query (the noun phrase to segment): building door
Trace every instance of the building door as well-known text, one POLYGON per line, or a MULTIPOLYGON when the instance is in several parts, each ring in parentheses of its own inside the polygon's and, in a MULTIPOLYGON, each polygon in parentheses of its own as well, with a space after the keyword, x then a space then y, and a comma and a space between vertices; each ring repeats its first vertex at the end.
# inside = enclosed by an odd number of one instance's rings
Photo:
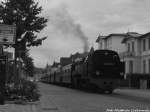
POLYGON ((133 73, 133 61, 131 61, 133 60, 129 61, 129 73, 133 73))

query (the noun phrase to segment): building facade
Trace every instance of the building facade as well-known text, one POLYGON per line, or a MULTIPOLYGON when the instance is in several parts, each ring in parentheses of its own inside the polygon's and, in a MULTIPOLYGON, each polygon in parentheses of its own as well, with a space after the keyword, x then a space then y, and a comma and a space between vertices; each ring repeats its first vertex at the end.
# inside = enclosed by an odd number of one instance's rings
POLYGON ((118 34, 112 33, 114 34, 110 34, 107 36, 98 36, 97 40, 96 41, 98 44, 98 49, 105 49, 112 50, 118 52, 119 55, 122 61, 123 61, 124 53, 126 50, 125 44, 122 43, 122 41, 126 36, 128 34, 124 33, 119 33, 121 34, 117 33, 118 34))
POLYGON ((142 73, 145 73, 150 74, 150 33, 146 33, 148 34, 145 34, 140 37, 141 45, 141 67, 142 65, 141 69, 142 73))
POLYGON ((99 36, 97 40, 96 41, 99 45, 99 49, 107 49, 116 51, 119 53, 121 60, 125 62, 125 71, 127 78, 129 75, 129 85, 130 87, 145 88, 150 88, 150 33, 142 34, 141 34, 134 32, 128 32, 124 34, 111 34, 107 36, 99 36))
POLYGON ((98 44, 98 49, 106 49, 113 50, 119 53, 125 52, 125 45, 120 42, 126 37, 126 34, 110 34, 107 36, 99 36, 96 41, 98 44))
POLYGON ((124 45, 125 43, 126 51, 124 52, 123 59, 124 60, 126 65, 125 66, 126 70, 125 68, 125 73, 141 73, 141 69, 138 68, 141 68, 140 60, 141 56, 141 43, 139 37, 140 39, 141 34, 136 33, 132 33, 131 35, 131 33, 127 35, 126 38, 123 39, 122 42, 124 45))
POLYGON ((106 49, 106 44, 105 37, 107 36, 101 36, 99 35, 96 41, 98 44, 98 49, 106 49))
POLYGON ((133 35, 128 35, 124 40, 123 38, 122 44, 123 42, 126 46, 126 51, 124 56, 124 60, 126 64, 125 67, 126 65, 126 74, 130 74, 134 75, 134 79, 135 77, 140 84, 140 88, 150 88, 150 79, 149 81, 150 77, 150 33, 147 33, 143 35, 139 34, 133 35))

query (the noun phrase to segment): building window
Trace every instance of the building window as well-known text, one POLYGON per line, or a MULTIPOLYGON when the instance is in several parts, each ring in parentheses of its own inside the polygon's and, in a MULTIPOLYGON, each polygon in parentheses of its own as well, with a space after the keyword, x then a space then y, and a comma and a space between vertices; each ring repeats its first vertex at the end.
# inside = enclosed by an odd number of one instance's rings
POLYGON ((149 43, 148 47, 149 45, 149 51, 150 49, 150 38, 148 38, 148 45, 149 43))
POLYGON ((134 42, 132 42, 132 52, 134 52, 135 51, 134 42))
POLYGON ((128 50, 129 53, 130 51, 130 43, 127 44, 128 50))
POLYGON ((101 41, 100 47, 102 50, 102 43, 101 41))
POLYGON ((146 60, 143 60, 143 73, 146 73, 146 60))
POLYGON ((143 51, 147 50, 146 49, 146 42, 144 38, 143 43, 143 51))
POLYGON ((99 45, 99 49, 102 49, 102 42, 100 42, 99 45))
POLYGON ((129 61, 129 73, 133 73, 133 61, 129 61))

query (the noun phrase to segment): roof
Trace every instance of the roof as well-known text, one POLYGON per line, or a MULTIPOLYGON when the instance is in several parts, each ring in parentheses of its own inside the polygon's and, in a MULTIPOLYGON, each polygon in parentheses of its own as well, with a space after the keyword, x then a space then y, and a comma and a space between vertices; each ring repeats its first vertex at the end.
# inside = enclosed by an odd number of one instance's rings
POLYGON ((61 64, 59 63, 54 61, 52 67, 59 67, 57 66, 61 64))
POLYGON ((140 38, 144 38, 149 35, 150 35, 150 32, 147 33, 142 35, 141 34, 140 38))
POLYGON ((106 39, 112 36, 124 36, 122 37, 126 36, 126 33, 111 33, 113 34, 109 34, 107 37, 106 35, 106 39))
POLYGON ((136 32, 128 32, 127 31, 126 36, 122 41, 121 43, 125 43, 128 39, 134 38, 134 39, 138 38, 143 34, 140 34, 136 32))
POLYGON ((107 35, 109 36, 101 36, 100 34, 96 40, 96 42, 99 42, 101 38, 102 39, 106 39, 112 36, 124 36, 122 37, 126 36, 126 33, 113 33, 111 34, 107 35))
POLYGON ((106 38, 106 36, 100 36, 100 34, 96 40, 96 42, 99 42, 101 38, 102 39, 106 38))
POLYGON ((127 32, 126 34, 129 36, 134 37, 138 37, 142 35, 143 34, 136 33, 138 32, 127 32))
POLYGON ((69 57, 61 57, 60 60, 60 65, 64 66, 71 63, 71 58, 69 57))

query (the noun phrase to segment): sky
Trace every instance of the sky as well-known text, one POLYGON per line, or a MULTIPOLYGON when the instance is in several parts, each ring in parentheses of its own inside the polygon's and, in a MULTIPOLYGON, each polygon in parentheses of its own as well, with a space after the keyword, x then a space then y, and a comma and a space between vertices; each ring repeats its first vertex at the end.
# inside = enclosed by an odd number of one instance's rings
POLYGON ((149 3, 150 5, 150 0, 35 0, 39 2, 39 5, 43 7, 43 11, 42 11, 41 15, 48 19, 47 27, 43 28, 45 29, 39 33, 38 36, 39 37, 47 36, 48 38, 43 42, 42 46, 36 47, 31 48, 30 53, 34 60, 35 66, 40 67, 44 67, 48 64, 52 64, 55 61, 59 61, 60 57, 68 57, 72 54, 79 52, 83 52, 89 50, 91 46, 97 47, 96 38, 97 40, 98 35, 107 35, 113 33, 125 33, 129 31, 132 32, 145 33, 149 32, 150 26, 150 10, 149 3))

